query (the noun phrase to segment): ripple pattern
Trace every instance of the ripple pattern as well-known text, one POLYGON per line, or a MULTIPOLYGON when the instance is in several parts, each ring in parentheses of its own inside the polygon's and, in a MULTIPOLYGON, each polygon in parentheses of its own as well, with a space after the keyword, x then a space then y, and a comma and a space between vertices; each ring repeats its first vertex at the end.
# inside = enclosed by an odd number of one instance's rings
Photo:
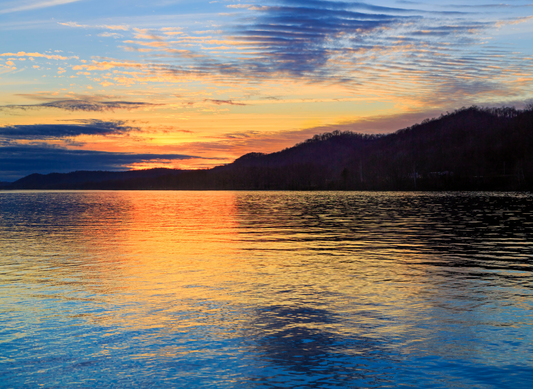
POLYGON ((533 381, 533 198, 529 193, 269 192, 198 192, 0 191, 0 387, 85 387, 350 388, 430 387, 435 388, 530 388, 533 381))

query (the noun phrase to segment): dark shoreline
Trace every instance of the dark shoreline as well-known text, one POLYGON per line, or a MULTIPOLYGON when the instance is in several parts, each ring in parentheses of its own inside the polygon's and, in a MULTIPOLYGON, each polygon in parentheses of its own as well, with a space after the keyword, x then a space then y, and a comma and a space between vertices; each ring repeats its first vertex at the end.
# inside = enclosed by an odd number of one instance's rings
POLYGON ((311 191, 334 190, 367 191, 533 191, 533 106, 524 110, 509 108, 464 108, 386 135, 372 135, 338 131, 317 135, 290 148, 270 154, 248 153, 237 159, 233 163, 204 170, 180 170, 161 168, 121 172, 99 171, 77 171, 69 173, 32 174, 9 184, 1 182, 0 189, 129 190, 300 190, 311 191))

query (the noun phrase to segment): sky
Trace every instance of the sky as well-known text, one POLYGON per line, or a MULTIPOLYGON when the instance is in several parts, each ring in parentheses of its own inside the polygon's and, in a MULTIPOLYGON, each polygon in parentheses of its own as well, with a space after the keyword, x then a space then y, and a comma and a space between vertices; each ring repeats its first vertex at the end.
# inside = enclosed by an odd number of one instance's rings
POLYGON ((123 170, 159 167, 201 169, 226 164, 249 152, 268 153, 284 149, 320 133, 336 130, 386 134, 467 105, 522 107, 533 100, 533 2, 529 0, 509 0, 502 4, 489 0, 411 1, 403 0, 359 1, 291 0, 150 0, 0 0, 0 181, 13 181, 32 173, 69 172, 79 170, 123 170))

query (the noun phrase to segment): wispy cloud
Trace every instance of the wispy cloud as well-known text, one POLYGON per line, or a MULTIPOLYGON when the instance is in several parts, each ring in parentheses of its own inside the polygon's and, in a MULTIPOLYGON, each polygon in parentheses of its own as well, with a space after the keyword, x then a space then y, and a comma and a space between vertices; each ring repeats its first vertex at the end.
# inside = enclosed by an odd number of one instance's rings
POLYGON ((138 131, 138 128, 127 125, 125 121, 104 121, 92 119, 83 119, 75 121, 80 124, 45 124, 23 125, 8 126, 0 127, 0 139, 10 141, 29 140, 33 141, 38 140, 61 139, 83 135, 99 135, 104 136, 114 134, 122 134, 133 131, 138 131))
POLYGON ((391 52, 397 57, 425 53, 426 59, 439 54, 461 55, 455 44, 472 45, 478 43, 480 32, 491 27, 495 23, 474 21, 457 12, 439 12, 408 8, 386 7, 359 2, 315 0, 273 0, 269 5, 237 4, 230 7, 243 10, 238 26, 228 27, 216 38, 209 35, 191 35, 181 31, 178 39, 145 30, 135 29, 135 40, 126 40, 126 49, 150 53, 154 57, 163 57, 157 52, 162 52, 175 59, 167 64, 159 60, 152 70, 184 75, 203 74, 208 77, 217 74, 223 77, 238 77, 254 79, 286 77, 307 78, 314 81, 329 80, 361 82, 359 75, 366 77, 360 66, 369 63, 385 64, 391 62, 391 52))
POLYGON ((512 19, 503 20, 496 23, 496 27, 501 27, 507 25, 514 25, 523 23, 528 22, 533 20, 533 16, 525 16, 527 17, 510 18, 512 19))
POLYGON ((102 101, 80 100, 59 100, 39 104, 23 105, 12 105, 0 106, 0 111, 13 110, 25 110, 36 109, 55 108, 70 111, 77 111, 98 112, 120 110, 130 110, 152 108, 160 106, 163 104, 157 104, 142 102, 116 101, 102 101))
POLYGON ((230 105, 243 106, 247 105, 247 104, 236 102, 235 102, 231 100, 227 100, 209 99, 204 99, 204 102, 208 102, 217 105, 230 105))
MULTIPOLYGON (((518 81, 528 79, 515 74, 529 74, 533 71, 530 61, 504 47, 490 45, 490 33, 505 24, 525 23, 530 17, 500 19, 501 15, 481 15, 474 10, 466 12, 446 11, 422 2, 396 2, 407 6, 388 7, 359 2, 316 0, 267 0, 259 4, 232 4, 234 11, 230 24, 217 26, 217 30, 193 31, 183 28, 124 28, 123 50, 143 55, 141 60, 119 60, 111 58, 93 58, 92 62, 73 65, 72 70, 88 72, 114 72, 105 79, 92 76, 101 86, 124 85, 129 86, 133 83, 193 82, 198 81, 229 85, 280 80, 327 85, 340 85, 356 94, 369 94, 382 99, 404 99, 404 105, 443 105, 443 98, 453 102, 461 98, 473 103, 472 98, 481 99, 490 98, 490 89, 496 91, 500 99, 506 92, 510 98, 518 98, 531 83, 518 81)), ((204 103, 238 105, 237 100, 206 98, 204 103)), ((70 22, 61 24, 87 28, 92 27, 70 22)), ((97 25, 92 28, 110 27, 97 25)))
POLYGON ((87 29, 90 28, 105 29, 123 31, 127 31, 131 28, 127 25, 83 25, 76 22, 58 22, 58 24, 69 27, 79 28, 83 28, 87 29))
POLYGON ((26 1, 8 2, 4 4, 5 8, 0 9, 0 14, 4 14, 23 11, 28 11, 45 8, 61 5, 72 3, 76 2, 81 0, 48 0, 42 1, 26 1))
POLYGON ((505 8, 520 8, 533 7, 533 4, 518 4, 498 3, 487 3, 483 4, 442 4, 438 7, 449 8, 478 8, 482 9, 486 8, 490 9, 505 8))
MULTIPOLYGON (((491 96, 517 98, 533 85, 529 79, 533 73, 531 61, 508 47, 491 44, 491 33, 503 25, 524 23, 530 20, 531 16, 514 17, 488 12, 489 7, 496 9, 498 4, 469 4, 479 8, 449 9, 423 1, 396 1, 392 7, 362 2, 315 0, 265 0, 231 5, 232 15, 211 28, 152 26, 139 23, 135 29, 132 19, 117 19, 117 25, 60 22, 63 26, 111 30, 98 35, 123 38, 120 47, 128 51, 125 56, 107 57, 94 57, 89 61, 75 62, 62 68, 77 71, 77 75, 66 73, 63 77, 85 77, 95 84, 106 88, 121 86, 192 82, 198 81, 220 85, 265 84, 275 81, 326 86, 341 86, 354 95, 366 95, 376 99, 401 101, 406 106, 442 106, 445 102, 483 100, 491 96)), ((55 101, 47 106, 40 104, 35 108, 55 107, 70 110, 104 111, 115 109, 143 109, 151 106, 128 104, 113 107, 114 100, 107 103, 72 103, 55 101)), ((209 93, 196 99, 197 107, 207 104, 222 105, 241 105, 245 98, 236 92, 213 98, 209 93)), ((22 52, 0 54, 7 57, 34 54, 22 52)), ((526 6, 513 1, 512 6, 526 6)))
POLYGON ((39 58, 43 58, 56 60, 60 60, 79 59, 79 57, 77 56, 69 56, 69 57, 56 54, 43 53, 35 52, 29 52, 19 51, 21 52, 14 53, 10 52, 4 53, 0 53, 0 57, 20 57, 39 58))
POLYGON ((117 39, 118 39, 124 36, 122 34, 116 33, 105 32, 103 33, 98 34, 99 37, 111 37, 117 39))

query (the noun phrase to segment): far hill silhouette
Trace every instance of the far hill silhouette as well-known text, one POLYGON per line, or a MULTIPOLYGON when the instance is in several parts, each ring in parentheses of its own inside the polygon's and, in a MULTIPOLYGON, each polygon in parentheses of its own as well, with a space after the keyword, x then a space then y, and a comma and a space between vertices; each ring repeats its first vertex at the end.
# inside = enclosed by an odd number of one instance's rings
POLYGON ((252 153, 244 155, 228 165, 197 171, 158 169, 124 172, 78 172, 66 174, 30 175, 7 186, 11 189, 200 189, 253 190, 257 189, 298 190, 533 190, 533 105, 523 110, 508 107, 498 108, 462 108, 387 135, 372 135, 336 131, 315 136, 290 148, 270 154, 252 153))

